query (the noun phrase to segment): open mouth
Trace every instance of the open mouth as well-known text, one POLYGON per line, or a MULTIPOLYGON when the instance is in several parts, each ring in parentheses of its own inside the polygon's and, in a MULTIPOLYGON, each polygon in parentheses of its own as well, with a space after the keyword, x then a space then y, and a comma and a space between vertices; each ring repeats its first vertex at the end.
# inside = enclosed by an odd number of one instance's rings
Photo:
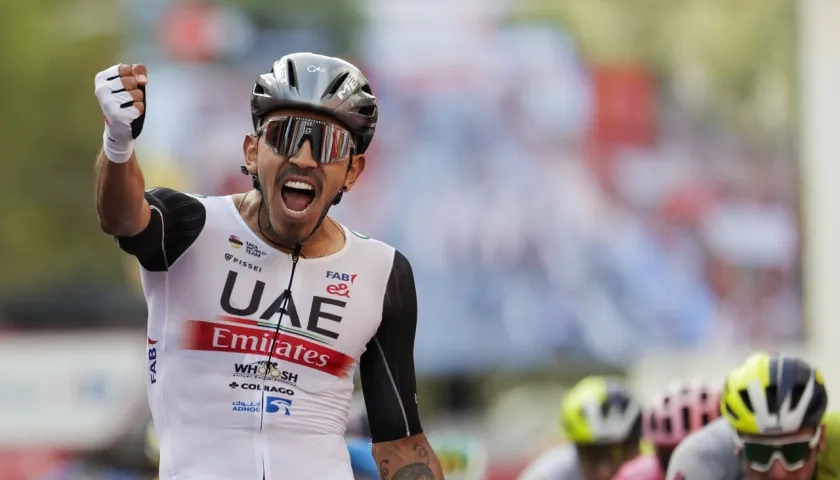
POLYGON ((288 180, 282 185, 280 193, 284 205, 289 212, 294 215, 299 215, 305 212, 315 199, 316 193, 314 186, 307 182, 296 180, 288 180))

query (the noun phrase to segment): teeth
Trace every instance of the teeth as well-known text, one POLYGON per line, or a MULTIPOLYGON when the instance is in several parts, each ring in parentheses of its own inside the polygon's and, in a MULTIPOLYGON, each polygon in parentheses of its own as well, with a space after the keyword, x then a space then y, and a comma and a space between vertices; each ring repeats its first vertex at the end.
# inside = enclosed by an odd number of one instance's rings
POLYGON ((284 183, 285 187, 302 190, 313 190, 312 186, 306 183, 298 181, 288 181, 284 183))

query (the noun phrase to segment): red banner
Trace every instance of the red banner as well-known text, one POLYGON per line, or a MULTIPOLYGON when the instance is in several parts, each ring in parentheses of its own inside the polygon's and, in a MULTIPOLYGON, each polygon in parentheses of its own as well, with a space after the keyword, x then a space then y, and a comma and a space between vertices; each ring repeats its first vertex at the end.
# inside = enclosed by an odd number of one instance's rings
POLYGON ((193 350, 234 352, 246 354, 267 355, 273 350, 273 356, 278 359, 318 370, 339 377, 343 376, 354 361, 352 357, 306 340, 280 332, 272 346, 274 335, 274 329, 255 328, 193 320, 189 322, 190 339, 186 348, 193 350))

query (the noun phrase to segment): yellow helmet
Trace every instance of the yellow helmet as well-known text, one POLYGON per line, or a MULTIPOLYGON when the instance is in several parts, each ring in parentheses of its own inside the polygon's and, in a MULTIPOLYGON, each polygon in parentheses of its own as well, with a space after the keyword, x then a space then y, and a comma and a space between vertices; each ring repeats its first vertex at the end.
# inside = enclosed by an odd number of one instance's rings
POLYGON ((153 420, 150 420, 146 428, 145 443, 145 453, 148 460, 155 466, 159 465, 160 457, 160 450, 159 441, 154 426, 153 420))
POLYGON ((613 443, 640 440, 642 435, 642 412, 640 404, 633 398, 620 379, 610 377, 590 376, 577 383, 564 397, 561 408, 561 425, 568 439, 577 444, 613 443))
POLYGON ((765 353, 755 353, 741 365, 729 373, 725 383, 720 405, 721 414, 738 433, 758 435, 794 433, 804 427, 820 425, 827 406, 827 393, 821 372, 801 359, 787 355, 773 355, 765 353))

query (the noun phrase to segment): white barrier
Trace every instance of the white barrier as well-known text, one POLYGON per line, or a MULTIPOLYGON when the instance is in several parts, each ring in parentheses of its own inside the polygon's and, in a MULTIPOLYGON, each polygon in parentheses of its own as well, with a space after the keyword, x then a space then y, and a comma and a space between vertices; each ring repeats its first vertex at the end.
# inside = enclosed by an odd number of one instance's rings
POLYGON ((109 333, 86 333, 56 335, 28 334, 0 339, 0 448, 45 447, 54 448, 91 449, 105 446, 119 438, 145 408, 145 332, 109 333))

